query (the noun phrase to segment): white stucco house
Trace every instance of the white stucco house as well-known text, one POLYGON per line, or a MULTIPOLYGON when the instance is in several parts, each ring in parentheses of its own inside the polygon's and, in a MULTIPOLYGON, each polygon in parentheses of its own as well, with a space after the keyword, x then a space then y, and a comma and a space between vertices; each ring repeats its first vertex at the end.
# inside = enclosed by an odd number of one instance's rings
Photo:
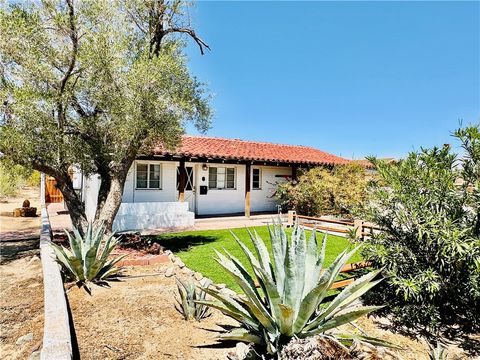
MULTIPOLYGON (((195 217, 228 214, 243 214, 248 217, 252 213, 277 212, 277 204, 274 194, 276 185, 280 182, 295 178, 298 168, 344 164, 351 161, 311 147, 297 146, 200 136, 184 136, 181 145, 174 151, 167 151, 161 146, 155 147, 149 156, 139 156, 131 168, 124 188, 122 204, 114 222, 114 231, 193 226, 195 217)), ((95 175, 87 178, 77 176, 76 182, 81 189, 89 220, 94 217, 100 181, 99 177, 95 175)))

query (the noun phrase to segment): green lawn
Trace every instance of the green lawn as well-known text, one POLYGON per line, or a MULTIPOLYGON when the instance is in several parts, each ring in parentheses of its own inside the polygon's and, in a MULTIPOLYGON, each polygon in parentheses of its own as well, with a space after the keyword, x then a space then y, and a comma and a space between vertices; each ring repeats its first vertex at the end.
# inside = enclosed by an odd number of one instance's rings
MULTIPOLYGON (((239 291, 239 288, 231 278, 220 266, 214 259, 215 254, 214 249, 221 252, 225 249, 240 260, 247 266, 249 262, 243 252, 233 238, 229 229, 221 230, 190 231, 186 232, 158 235, 154 239, 181 258, 184 263, 191 269, 200 272, 211 279, 216 283, 224 283, 233 290, 239 291)), ((326 265, 330 264, 338 254, 348 247, 353 248, 348 240, 340 236, 329 235, 327 239, 326 254, 326 265)), ((245 227, 231 230, 253 251, 253 246, 245 227)), ((267 247, 271 252, 270 240, 268 230, 266 226, 254 228, 260 236, 266 243, 267 247)), ((349 262, 354 262, 361 261, 361 256, 357 253, 351 258, 349 262)), ((321 243, 324 234, 317 233, 317 242, 321 243)), ((288 236, 292 230, 287 229, 288 236)), ((307 231, 307 237, 311 233, 307 231)))

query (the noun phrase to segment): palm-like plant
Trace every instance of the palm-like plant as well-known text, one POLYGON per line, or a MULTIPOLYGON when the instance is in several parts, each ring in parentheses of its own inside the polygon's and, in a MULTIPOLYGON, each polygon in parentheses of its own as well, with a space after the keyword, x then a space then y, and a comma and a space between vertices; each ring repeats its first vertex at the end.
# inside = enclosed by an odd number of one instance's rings
POLYGON ((119 242, 111 235, 103 242, 102 240, 105 234, 105 226, 100 226, 94 231, 92 224, 89 224, 84 237, 81 236, 77 229, 73 229, 74 237, 66 231, 69 242, 70 249, 54 244, 51 245, 55 253, 57 262, 62 266, 62 270, 67 281, 75 281, 77 285, 82 286, 89 292, 88 283, 105 284, 107 280, 119 274, 122 269, 114 265, 126 256, 125 255, 112 259, 108 257, 119 242))
MULTIPOLYGON (((234 279, 243 291, 244 295, 229 296, 213 289, 203 289, 215 299, 198 302, 217 309, 241 323, 243 327, 221 335, 223 339, 241 341, 266 347, 268 354, 276 354, 289 339, 295 336, 301 338, 325 333, 382 307, 376 306, 357 306, 353 303, 363 294, 382 280, 375 280, 380 270, 370 272, 349 285, 329 303, 324 302, 329 290, 347 261, 357 250, 343 251, 328 268, 323 268, 325 254, 326 234, 320 247, 317 244, 315 230, 307 241, 304 229, 295 224, 290 242, 281 223, 275 223, 269 228, 273 257, 272 259, 265 244, 255 231, 249 233, 256 252, 256 257, 243 242, 233 235, 247 257, 254 273, 250 274, 245 265, 226 251, 226 256, 217 252, 217 261, 234 279), (254 280, 257 280, 261 290, 256 288, 254 280)), ((361 340, 375 345, 392 346, 378 339, 360 335, 346 334, 331 334, 342 343, 351 343, 355 340, 361 340)))
MULTIPOLYGON (((175 304, 175 308, 181 313, 186 320, 194 320, 199 321, 210 316, 210 309, 205 305, 196 302, 205 300, 206 294, 203 289, 197 289, 196 285, 192 282, 183 282, 177 278, 178 298, 176 295, 175 298, 178 304, 175 304)), ((202 287, 206 288, 212 283, 209 282, 205 284, 202 287)))

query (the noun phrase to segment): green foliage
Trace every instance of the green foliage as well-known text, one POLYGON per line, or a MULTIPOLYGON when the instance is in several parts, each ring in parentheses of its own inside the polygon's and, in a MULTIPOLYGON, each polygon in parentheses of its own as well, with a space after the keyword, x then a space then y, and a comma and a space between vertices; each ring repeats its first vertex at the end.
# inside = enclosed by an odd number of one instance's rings
POLYGON ((300 175, 296 183, 290 182, 282 183, 277 186, 276 195, 285 210, 292 209, 296 210, 300 214, 310 216, 319 216, 327 214, 348 216, 352 210, 362 204, 366 196, 366 188, 367 182, 365 176, 365 169, 357 164, 335 166, 333 169, 319 168, 314 168, 300 175))
MULTIPOLYGON (((177 303, 175 307, 183 316, 187 320, 193 320, 200 321, 205 318, 211 315, 210 309, 205 305, 199 303, 196 301, 204 301, 206 296, 206 292, 201 289, 197 289, 196 285, 192 282, 183 282, 177 278, 178 297, 175 296, 177 303)), ((211 283, 209 283, 204 285, 205 288, 211 285, 211 283)))
POLYGON ((120 202, 122 188, 129 169, 138 153, 147 154, 152 151, 154 143, 171 149, 178 144, 187 122, 191 122, 202 132, 210 126, 209 91, 189 71, 184 49, 186 44, 180 36, 186 34, 202 44, 188 24, 187 3, 182 1, 163 2, 138 0, 124 1, 97 0, 93 1, 46 0, 30 2, 2 2, 0 6, 0 102, 0 152, 15 163, 38 170, 55 177, 67 203, 73 223, 83 232, 83 224, 86 217, 83 204, 71 185, 67 169, 74 163, 87 175, 95 173, 100 174, 102 183, 98 204, 99 219, 110 227, 120 202), (116 193, 109 196, 110 190, 116 193))
POLYGON ((66 281, 75 281, 79 286, 83 286, 86 290, 90 292, 89 283, 93 283, 101 285, 107 281, 119 275, 122 269, 114 265, 125 257, 125 255, 115 258, 108 258, 118 244, 118 240, 113 237, 113 234, 103 241, 105 234, 105 228, 102 226, 94 230, 92 224, 89 224, 84 237, 81 236, 77 229, 73 229, 74 237, 66 232, 69 242, 70 249, 55 244, 51 244, 56 256, 56 260, 61 265, 66 281))
MULTIPOLYGON (((220 310, 226 315, 240 322, 241 327, 221 335, 222 339, 240 341, 255 344, 271 355, 275 354, 294 336, 301 338, 326 333, 380 308, 376 306, 353 306, 354 302, 366 292, 382 280, 374 280, 381 270, 374 271, 363 276, 345 288, 329 303, 324 302, 329 290, 350 256, 357 250, 343 251, 328 268, 324 268, 326 236, 319 248, 314 230, 308 242, 303 228, 296 226, 289 241, 283 227, 279 222, 269 229, 273 256, 270 255, 264 242, 255 231, 249 233, 255 249, 255 254, 241 241, 234 235, 236 241, 243 251, 253 271, 249 272, 244 264, 228 252, 224 255, 217 251, 217 261, 232 277, 243 291, 245 296, 230 296, 214 289, 203 289, 215 299, 197 302, 220 310), (260 286, 261 291, 255 287, 255 280, 260 286)), ((375 344, 388 345, 380 340, 363 336, 333 333, 332 336, 343 342, 351 343, 355 338, 375 344)))
POLYGON ((0 162, 0 197, 4 197, 13 196, 17 195, 19 189, 20 189, 26 185, 32 186, 37 184, 32 184, 30 180, 33 175, 34 177, 34 172, 31 171, 20 165, 15 164, 3 158, 0 162))
POLYGON ((381 303, 388 303, 396 315, 396 320, 410 327, 425 326, 434 331, 442 325, 455 324, 464 324, 469 331, 480 326, 478 312, 480 305, 480 217, 479 213, 480 199, 479 195, 480 163, 480 133, 478 125, 458 130, 455 134, 465 148, 460 158, 447 145, 441 148, 425 149, 410 154, 396 165, 390 165, 375 159, 371 159, 378 171, 380 181, 370 187, 372 201, 364 210, 364 218, 386 229, 366 241, 363 256, 374 261, 377 267, 385 267, 388 280, 374 291, 374 298, 381 303))

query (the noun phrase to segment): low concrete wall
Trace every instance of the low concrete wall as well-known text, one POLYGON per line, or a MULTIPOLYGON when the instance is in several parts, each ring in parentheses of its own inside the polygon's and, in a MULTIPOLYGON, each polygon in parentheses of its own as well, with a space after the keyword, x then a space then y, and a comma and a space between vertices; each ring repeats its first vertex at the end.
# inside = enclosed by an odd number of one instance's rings
POLYGON ((188 210, 188 202, 143 202, 141 203, 122 203, 116 216, 113 225, 113 231, 118 232, 130 230, 141 230, 167 228, 179 228, 192 227, 194 224, 194 213, 188 210))
POLYGON ((41 360, 55 360, 72 359, 72 347, 71 332, 69 322, 69 316, 63 284, 59 265, 55 260, 55 256, 51 245, 51 229, 46 208, 42 207, 41 211, 42 221, 42 225, 40 237, 40 249, 42 262, 44 285, 44 327, 43 346, 41 352, 41 360))

